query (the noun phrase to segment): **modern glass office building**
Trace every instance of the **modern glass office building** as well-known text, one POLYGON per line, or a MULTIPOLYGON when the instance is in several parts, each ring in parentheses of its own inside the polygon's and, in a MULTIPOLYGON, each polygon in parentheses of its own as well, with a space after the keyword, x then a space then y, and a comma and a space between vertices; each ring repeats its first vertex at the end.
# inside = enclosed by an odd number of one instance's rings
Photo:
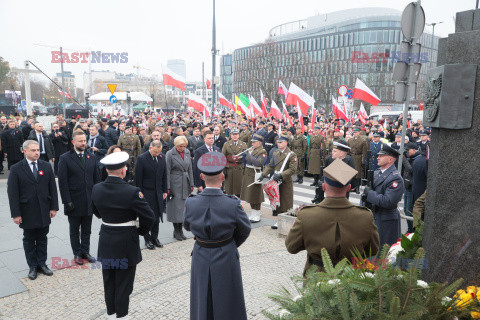
POLYGON ((232 58, 231 54, 221 55, 220 66, 220 82, 221 86, 219 90, 220 90, 227 100, 232 100, 233 85, 233 81, 232 58))
MULTIPOLYGON (((350 88, 354 87, 356 78, 360 78, 380 97, 383 103, 394 103, 394 83, 391 78, 394 64, 397 59, 406 59, 400 55, 400 45, 403 38, 401 31, 401 11, 385 8, 356 8, 325 14, 320 14, 303 20, 286 23, 272 28, 265 42, 234 50, 232 63, 233 79, 232 93, 243 93, 258 96, 261 88, 274 99, 279 99, 275 96, 279 79, 287 86, 292 81, 313 96, 320 105, 330 104, 331 95, 337 95, 337 90, 340 85, 345 85, 350 88)), ((414 59, 422 63, 421 73, 419 78, 416 96, 418 100, 423 99, 423 92, 426 70, 436 66, 438 38, 425 31, 419 40, 422 46, 421 53, 414 59)))

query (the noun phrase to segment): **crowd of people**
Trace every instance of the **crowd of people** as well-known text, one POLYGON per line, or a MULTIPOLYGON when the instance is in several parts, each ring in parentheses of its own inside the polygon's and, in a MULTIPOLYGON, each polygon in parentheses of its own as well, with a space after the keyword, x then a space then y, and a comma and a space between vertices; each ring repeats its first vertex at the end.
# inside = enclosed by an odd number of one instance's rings
MULTIPOLYGON (((237 205, 238 198, 250 204, 251 212, 246 220, 254 224, 262 219, 261 206, 265 199, 262 187, 265 181, 275 181, 279 191, 279 204, 273 208, 273 216, 292 210, 294 197, 293 183, 302 184, 305 175, 312 176, 315 195, 311 202, 328 210, 342 206, 345 210, 353 206, 348 200, 350 191, 359 194, 363 185, 362 201, 373 211, 374 225, 368 219, 364 222, 370 246, 374 249, 384 244, 392 244, 400 235, 400 218, 396 207, 403 197, 405 214, 412 217, 415 201, 422 202, 425 197, 430 132, 420 121, 412 123, 410 118, 369 120, 364 123, 357 121, 346 122, 321 114, 311 124, 307 118, 290 123, 269 117, 250 119, 242 115, 222 113, 205 121, 203 115, 186 111, 173 116, 148 112, 125 116, 110 115, 96 119, 65 118, 61 115, 52 123, 48 134, 41 123, 30 117, 0 117, 1 144, 0 163, 2 172, 4 156, 9 164, 8 193, 12 218, 24 231, 24 248, 30 270, 28 277, 34 281, 38 272, 53 275, 46 264, 48 227, 59 208, 56 182, 57 176, 61 199, 70 227, 70 240, 75 263, 79 265, 97 260, 90 253, 90 238, 93 214, 103 219, 104 239, 116 239, 115 227, 132 227, 132 210, 141 216, 146 204, 148 225, 137 233, 144 237, 146 247, 151 250, 164 247, 159 240, 159 224, 165 217, 173 226, 173 237, 179 241, 185 240, 184 229, 195 231, 196 202, 188 198, 197 195, 204 197, 225 195, 235 200, 231 205, 237 205), (408 125, 401 172, 397 171, 403 124, 408 125), (122 201, 113 202, 115 188, 124 188, 123 183, 133 187, 122 201), (209 157, 221 153, 226 162, 219 168, 209 157), (113 209, 126 219, 104 219, 113 209), (378 229, 379 243, 372 234, 372 226, 378 229), (339 196, 346 201, 339 203, 327 198, 339 196), (209 191, 209 184, 223 192, 209 191), (105 198, 110 207, 100 204, 105 198), (111 162, 120 157, 122 161, 111 162)), ((128 314, 128 299, 131 288, 123 288, 122 296, 128 298, 118 301, 110 296, 115 289, 111 279, 116 276, 105 271, 104 276, 108 312, 128 314)), ((299 243, 303 241, 296 223, 287 240, 287 248, 292 254, 304 249, 310 253, 307 266, 318 263, 320 249, 303 248, 299 243)), ((218 248, 207 243, 210 235, 197 228, 197 245, 218 248)), ((120 275, 133 282, 136 264, 142 259, 137 257, 128 264, 131 272, 120 275)), ((310 208, 301 208, 297 221, 311 219, 310 208)), ((242 235, 236 241, 237 247, 249 236, 245 229, 249 223, 242 222, 242 235)), ((408 230, 412 231, 417 221, 424 218, 420 212, 414 221, 408 221, 408 230)), ((212 312, 197 304, 198 312, 212 312)), ((99 252, 98 256, 114 256, 103 249, 103 255, 99 252)), ((208 212, 208 219, 214 219, 215 212, 208 212)), ((205 267, 200 263, 197 272, 205 267)))

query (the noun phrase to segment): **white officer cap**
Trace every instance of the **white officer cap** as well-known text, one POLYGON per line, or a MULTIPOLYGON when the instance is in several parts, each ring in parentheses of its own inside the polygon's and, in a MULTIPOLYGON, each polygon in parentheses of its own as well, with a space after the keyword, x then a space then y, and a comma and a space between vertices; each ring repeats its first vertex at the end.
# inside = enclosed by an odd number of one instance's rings
POLYGON ((122 151, 120 152, 115 152, 110 154, 103 158, 103 159, 99 161, 106 166, 106 169, 111 170, 116 170, 124 167, 129 158, 129 154, 126 152, 122 151))

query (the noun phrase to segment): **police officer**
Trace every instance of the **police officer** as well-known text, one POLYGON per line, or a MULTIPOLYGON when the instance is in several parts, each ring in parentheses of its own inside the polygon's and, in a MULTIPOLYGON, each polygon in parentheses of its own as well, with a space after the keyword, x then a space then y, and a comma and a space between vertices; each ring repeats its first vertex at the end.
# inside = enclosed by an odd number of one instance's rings
POLYGON ((134 176, 134 171, 136 159, 142 152, 141 151, 142 149, 139 137, 132 133, 132 126, 125 126, 125 134, 120 136, 118 140, 118 144, 122 150, 128 153, 130 157, 128 163, 129 171, 127 176, 131 181, 134 176))
POLYGON ((418 142, 417 143, 420 149, 421 149, 421 153, 425 155, 427 154, 427 149, 430 145, 430 143, 428 139, 429 135, 429 134, 428 130, 425 129, 420 132, 420 141, 418 142))
MULTIPOLYGON (((266 177, 273 172, 272 179, 279 184, 279 188, 280 204, 274 213, 276 215, 286 212, 293 207, 293 183, 292 176, 296 173, 298 160, 296 154, 288 148, 289 137, 281 135, 277 140, 278 149, 274 153, 269 163, 265 167, 262 174, 257 181, 262 181, 266 177)), ((271 228, 276 229, 277 223, 271 228)))
POLYGON ((324 182, 322 186, 325 191, 326 197, 322 203, 315 205, 308 205, 297 210, 297 217, 285 240, 285 244, 288 252, 295 254, 303 250, 307 250, 307 259, 303 273, 304 277, 309 268, 314 265, 321 269, 323 268, 321 253, 322 247, 327 250, 334 265, 344 258, 350 259, 354 249, 358 249, 363 255, 376 254, 379 248, 379 237, 371 211, 364 207, 354 205, 345 197, 350 188, 350 182, 357 172, 341 160, 337 159, 324 169, 324 182))
POLYGON ((263 147, 263 137, 257 134, 254 134, 251 141, 253 150, 247 151, 243 158, 244 170, 242 182, 241 200, 248 202, 250 204, 252 212, 249 218, 250 222, 259 222, 261 219, 261 212, 260 214, 261 205, 264 201, 264 195, 261 183, 252 184, 256 181, 256 176, 260 176, 267 159, 267 154, 263 147))
POLYGON ((191 195, 185 203, 184 220, 184 227, 194 234, 196 241, 192 252, 190 306, 190 319, 204 320, 211 319, 247 319, 238 250, 237 249, 249 236, 251 228, 248 218, 237 197, 224 194, 221 189, 224 179, 222 163, 226 162, 224 155, 218 152, 210 152, 201 156, 196 166, 201 171, 201 179, 205 181, 205 188, 203 192, 197 195, 191 195))
POLYGON ((268 154, 275 144, 275 140, 277 139, 277 135, 274 130, 274 124, 269 122, 267 125, 267 132, 264 138, 264 142, 265 150, 267 151, 267 155, 268 154))
POLYGON ((326 142, 325 138, 321 133, 321 126, 316 126, 314 131, 314 135, 311 136, 308 148, 308 160, 309 158, 308 167, 308 173, 314 175, 314 181, 310 186, 317 186, 320 178, 321 169, 324 165, 324 161, 326 157, 326 142))
POLYGON ((114 317, 128 319, 129 296, 132 292, 135 276, 136 266, 142 259, 139 243, 139 235, 146 235, 151 229, 155 220, 154 214, 139 188, 128 184, 123 179, 127 172, 126 164, 130 157, 127 152, 115 152, 102 159, 101 163, 105 165, 108 175, 106 181, 94 185, 92 193, 92 202, 93 213, 102 220, 98 248, 98 260, 102 262, 102 271, 107 311, 108 316, 113 319, 114 317), (135 227, 137 218, 139 227, 135 227))
POLYGON ((234 128, 230 130, 231 140, 225 143, 223 147, 222 153, 225 155, 227 162, 225 170, 225 188, 226 194, 240 196, 242 186, 241 182, 243 177, 243 170, 242 161, 241 157, 236 156, 247 148, 245 143, 239 140, 239 133, 238 129, 234 128))
POLYGON ((295 153, 297 157, 298 161, 297 179, 294 182, 301 184, 303 183, 303 178, 305 163, 305 155, 308 145, 307 140, 305 136, 302 132, 301 126, 297 126, 296 133, 290 143, 292 149, 295 153))
POLYGON ((397 241, 401 234, 401 224, 399 212, 397 208, 398 204, 401 200, 404 192, 404 181, 394 165, 399 156, 399 152, 386 144, 382 144, 378 153, 378 163, 379 169, 374 172, 374 178, 372 188, 366 187, 362 196, 362 203, 366 202, 373 205, 374 218, 377 226, 380 237, 380 246, 386 244, 391 245, 397 241))
POLYGON ((369 162, 368 169, 374 171, 378 169, 379 165, 378 166, 377 160, 378 154, 381 149, 383 144, 380 140, 381 139, 381 135, 378 131, 374 131, 373 135, 373 139, 370 143, 370 159, 365 160, 369 162))

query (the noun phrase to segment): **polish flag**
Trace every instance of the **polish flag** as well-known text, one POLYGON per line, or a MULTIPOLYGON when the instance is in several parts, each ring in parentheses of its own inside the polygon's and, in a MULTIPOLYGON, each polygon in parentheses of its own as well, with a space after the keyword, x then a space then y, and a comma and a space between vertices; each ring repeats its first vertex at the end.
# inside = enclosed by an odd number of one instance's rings
MULTIPOLYGON (((65 93, 65 97, 67 97, 73 99, 71 95, 69 95, 66 91, 65 93)), ((60 94, 60 95, 64 95, 64 94, 61 90, 57 89, 60 94)))
POLYGON ((285 102, 284 104, 282 100, 283 107, 283 110, 286 121, 290 124, 291 127, 293 127, 293 122, 290 117, 286 108, 285 102))
POLYGON ((267 109, 266 110, 267 105, 267 101, 263 94, 262 90, 260 90, 261 94, 261 103, 263 115, 266 117, 268 116, 267 109))
POLYGON ((188 106, 200 112, 205 112, 206 109, 208 113, 208 109, 206 101, 195 95, 191 93, 190 95, 189 93, 188 106))
POLYGON ((218 92, 219 100, 219 102, 220 104, 229 108, 234 112, 235 112, 235 108, 232 103, 227 100, 220 92, 218 92))
POLYGON ((375 106, 381 101, 379 97, 374 94, 373 91, 368 88, 361 80, 357 78, 356 80, 354 92, 352 98, 361 100, 369 103, 375 106))
POLYGON ((175 87, 183 91, 185 91, 185 79, 181 76, 175 73, 166 66, 164 65, 162 66, 163 74, 163 79, 164 85, 169 85, 173 87, 175 87))
POLYGON ((348 122, 348 118, 346 114, 344 113, 343 108, 339 108, 337 100, 332 96, 332 109, 335 115, 335 118, 338 119, 343 119, 347 122, 348 122))
POLYGON ((272 100, 269 116, 271 116, 277 119, 278 120, 282 120, 282 113, 277 105, 274 100, 272 100))
POLYGON ((300 106, 301 110, 304 115, 308 114, 309 108, 314 105, 315 101, 314 98, 309 95, 299 87, 294 84, 295 83, 290 83, 289 92, 289 93, 286 99, 285 103, 289 105, 297 105, 297 102, 300 106))
POLYGON ((212 84, 210 80, 208 79, 206 79, 206 85, 207 89, 212 89, 212 84))
POLYGON ((249 100, 251 105, 253 106, 253 110, 255 114, 261 117, 263 116, 263 114, 262 110, 256 101, 253 97, 254 96, 249 96, 249 100))
POLYGON ((360 121, 364 124, 368 121, 365 121, 368 119, 368 115, 364 107, 363 103, 361 103, 360 109, 357 116, 360 121))
POLYGON ((312 108, 312 112, 311 125, 311 130, 314 130, 315 124, 315 108, 312 108))
POLYGON ((302 131, 303 134, 305 132, 305 128, 303 118, 303 116, 298 103, 297 102, 297 106, 298 118, 301 125, 302 131))
POLYGON ((289 92, 288 91, 286 87, 282 82, 280 79, 279 84, 278 94, 281 94, 285 96, 286 99, 287 97, 289 92))

